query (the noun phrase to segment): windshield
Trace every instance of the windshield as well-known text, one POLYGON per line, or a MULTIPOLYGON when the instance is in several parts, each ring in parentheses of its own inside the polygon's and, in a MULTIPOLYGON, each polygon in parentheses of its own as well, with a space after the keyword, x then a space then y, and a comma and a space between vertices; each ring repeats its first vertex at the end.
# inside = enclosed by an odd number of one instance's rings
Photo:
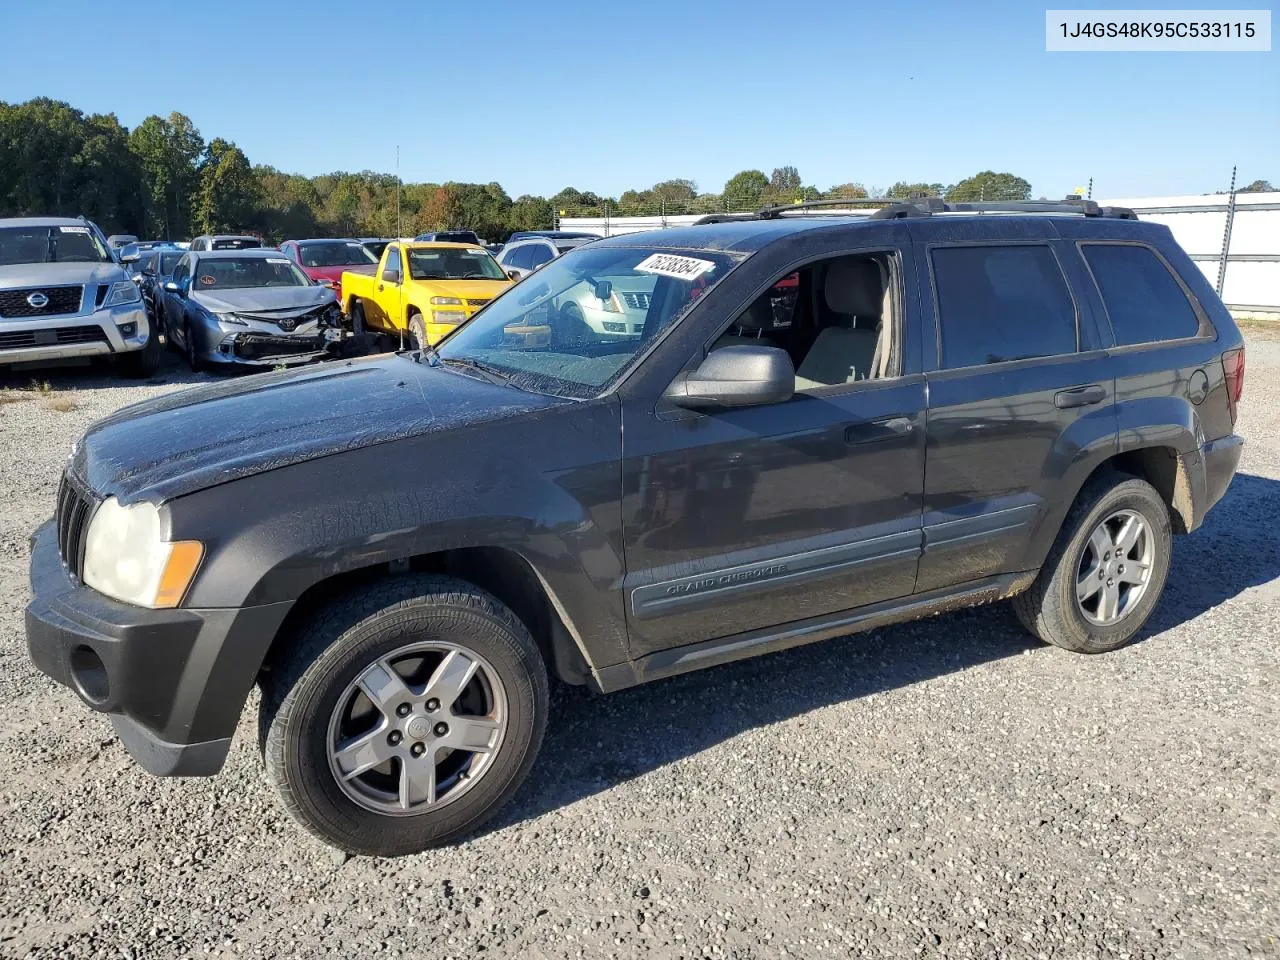
POLYGON ((410 277, 416 280, 470 279, 501 280, 507 279, 502 269, 487 252, 479 249, 417 248, 406 248, 410 277))
POLYGON ((258 239, 250 237, 225 237, 212 239, 211 244, 211 250, 231 250, 261 248, 262 244, 258 239))
POLYGON ((69 225, 68 226, 0 227, 0 265, 30 264, 52 262, 109 262, 111 257, 106 248, 88 226, 69 225))
POLYGON ((296 286, 309 286, 312 282, 289 260, 282 257, 236 257, 200 259, 195 265, 193 271, 196 277, 194 286, 199 290, 296 286))
POLYGON ((608 248, 592 245, 551 262, 491 303, 440 344, 438 353, 442 363, 475 364, 525 389, 578 398, 592 397, 621 375, 648 342, 677 319, 708 289, 720 281, 739 261, 725 254, 705 251, 659 251, 652 248, 608 248))
POLYGON ((361 243, 337 241, 338 242, 314 243, 299 245, 299 256, 303 266, 313 268, 376 264, 378 260, 361 243))

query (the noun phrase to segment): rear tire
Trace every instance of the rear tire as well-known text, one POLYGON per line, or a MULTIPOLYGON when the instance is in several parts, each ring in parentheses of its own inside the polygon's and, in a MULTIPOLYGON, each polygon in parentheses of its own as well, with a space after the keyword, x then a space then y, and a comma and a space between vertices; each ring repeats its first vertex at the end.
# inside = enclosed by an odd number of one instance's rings
POLYGON ((259 729, 267 776, 294 820, 320 840, 351 853, 384 856, 412 854, 466 836, 498 811, 525 779, 541 744, 549 707, 546 669, 533 637, 509 609, 491 595, 463 581, 435 574, 394 577, 322 607, 301 629, 288 659, 265 674, 259 729))
POLYGON ((1128 643, 1141 629, 1156 606, 1167 579, 1171 555, 1172 531, 1168 508, 1155 489, 1145 480, 1110 471, 1090 481, 1077 499, 1032 587, 1013 599, 1014 610, 1025 628, 1039 639, 1074 652, 1093 654, 1112 651, 1128 643))
POLYGON ((353 334, 357 336, 362 335, 367 332, 367 325, 363 305, 359 299, 353 299, 350 309, 350 315, 353 334))

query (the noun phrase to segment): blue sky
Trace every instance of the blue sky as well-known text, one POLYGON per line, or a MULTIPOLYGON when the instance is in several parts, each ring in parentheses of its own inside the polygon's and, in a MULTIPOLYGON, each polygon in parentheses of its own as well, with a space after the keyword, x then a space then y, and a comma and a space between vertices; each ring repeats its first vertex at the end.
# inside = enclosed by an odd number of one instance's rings
POLYGON ((552 194, 567 185, 607 195, 683 176, 714 192, 737 170, 795 164, 806 182, 822 188, 849 180, 884 187, 897 180, 952 182, 983 169, 1009 170, 1030 180, 1036 195, 1058 196, 1094 176, 1096 197, 1208 192, 1225 187, 1234 162, 1244 183, 1261 177, 1280 184, 1280 53, 1045 53, 1044 4, 924 2, 863 3, 815 0, 795 5, 757 0, 479 2, 422 0, 382 5, 323 0, 300 3, 134 4, 124 7, 64 1, 5 4, 5 32, 11 40, 0 63, 0 98, 11 102, 45 94, 89 112, 113 112, 130 127, 151 113, 185 112, 206 136, 235 140, 254 162, 311 175, 342 169, 393 171, 397 143, 407 181, 500 181, 511 194, 552 194))

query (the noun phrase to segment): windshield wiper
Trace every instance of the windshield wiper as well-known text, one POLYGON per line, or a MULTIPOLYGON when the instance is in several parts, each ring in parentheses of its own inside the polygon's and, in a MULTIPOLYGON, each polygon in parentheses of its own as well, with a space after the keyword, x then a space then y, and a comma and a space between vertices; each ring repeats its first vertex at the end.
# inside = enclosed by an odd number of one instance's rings
POLYGON ((493 384, 508 384, 511 379, 510 375, 496 367, 471 358, 441 357, 438 361, 452 366, 456 366, 475 371, 481 374, 493 384))

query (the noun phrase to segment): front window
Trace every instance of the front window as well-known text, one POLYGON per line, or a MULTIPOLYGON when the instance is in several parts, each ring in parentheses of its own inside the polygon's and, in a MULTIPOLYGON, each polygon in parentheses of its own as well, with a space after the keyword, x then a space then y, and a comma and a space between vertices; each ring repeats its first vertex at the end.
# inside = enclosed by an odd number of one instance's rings
POLYGON ((283 257, 236 257, 202 259, 195 266, 195 281, 193 285, 197 290, 213 290, 231 288, 247 288, 309 286, 311 282, 291 261, 283 257))
POLYGON ((159 254, 159 267, 158 272, 162 275, 172 275, 174 268, 184 255, 181 251, 177 252, 159 254))
POLYGON ((594 245, 557 259, 501 296, 439 345, 439 362, 504 380, 524 389, 576 398, 594 397, 622 374, 649 341, 686 312, 696 300, 730 271, 739 260, 723 253, 703 251, 666 251, 637 247, 606 248, 594 245))
POLYGON ((298 250, 301 264, 305 267, 316 268, 376 264, 377 260, 364 245, 353 242, 326 242, 299 245, 298 250))
POLYGON ((501 280, 506 278, 501 268, 487 252, 480 250, 439 248, 406 248, 410 277, 415 280, 457 280, 468 279, 501 280))
POLYGON ((64 226, 0 227, 0 265, 32 264, 54 262, 109 262, 113 258, 94 232, 88 226, 68 225, 64 226))
POLYGON ((208 243, 207 248, 213 250, 234 250, 259 248, 263 245, 258 239, 250 237, 223 237, 213 239, 208 243))

